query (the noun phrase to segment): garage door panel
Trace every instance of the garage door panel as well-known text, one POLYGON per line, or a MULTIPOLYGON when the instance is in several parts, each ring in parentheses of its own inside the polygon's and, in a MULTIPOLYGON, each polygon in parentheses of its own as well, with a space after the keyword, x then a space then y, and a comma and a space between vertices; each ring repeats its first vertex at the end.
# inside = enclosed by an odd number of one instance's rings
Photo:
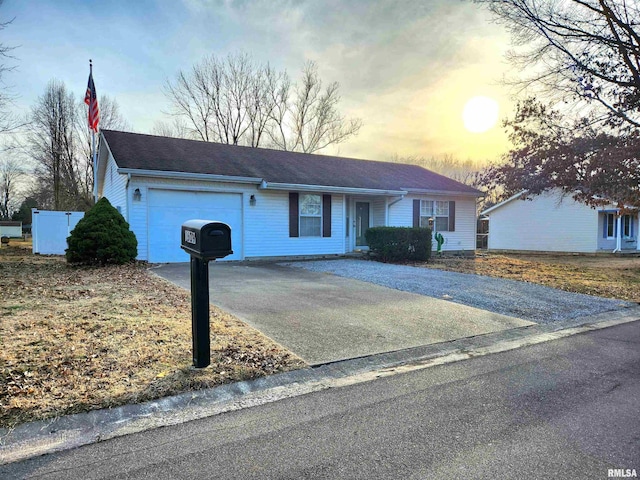
POLYGON ((181 225, 186 221, 192 219, 203 219, 220 221, 229 224, 232 230, 232 247, 235 253, 224 260, 238 260, 242 258, 242 194, 207 192, 197 192, 162 190, 150 189, 149 194, 148 215, 149 219, 148 244, 149 261, 154 263, 189 262, 189 256, 180 247, 181 225))
POLYGON ((239 194, 213 194, 205 192, 196 192, 195 201, 207 209, 212 208, 217 210, 232 211, 230 210, 241 211, 241 202, 239 194))
POLYGON ((181 241, 181 226, 184 222, 185 216, 190 216, 189 210, 177 209, 172 209, 164 207, 149 207, 149 229, 148 233, 149 251, 149 261, 154 263, 175 262, 185 262, 189 261, 189 255, 184 252, 180 247, 181 241))

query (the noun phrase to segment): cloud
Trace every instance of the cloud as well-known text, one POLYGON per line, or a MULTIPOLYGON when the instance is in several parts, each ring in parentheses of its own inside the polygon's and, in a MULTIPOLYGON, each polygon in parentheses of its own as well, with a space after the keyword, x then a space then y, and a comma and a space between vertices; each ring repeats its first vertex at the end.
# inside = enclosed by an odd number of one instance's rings
POLYGON ((320 77, 326 82, 340 82, 343 114, 363 118, 364 126, 356 139, 338 147, 342 154, 383 159, 394 154, 428 155, 443 151, 460 150, 460 156, 477 155, 488 136, 467 138, 458 115, 465 101, 472 95, 490 95, 508 108, 509 100, 497 83, 503 70, 502 55, 506 47, 506 34, 489 21, 488 14, 472 2, 448 0, 297 0, 248 1, 188 0, 169 2, 158 0, 99 2, 30 0, 3 4, 0 14, 17 19, 5 32, 5 42, 17 45, 18 68, 6 81, 16 84, 16 93, 20 94, 19 109, 28 109, 51 78, 59 78, 80 96, 85 92, 89 57, 94 59, 97 92, 116 99, 131 126, 143 132, 160 119, 168 104, 161 90, 166 79, 202 60, 205 55, 215 54, 221 56, 242 50, 297 79, 306 60, 317 61, 320 77))
POLYGON ((491 158, 506 147, 506 140, 499 128, 480 136, 472 136, 462 127, 461 112, 465 101, 476 94, 492 96, 506 107, 510 102, 498 84, 503 69, 502 56, 507 44, 507 35, 491 23, 487 13, 470 2, 439 0, 322 1, 216 2, 201 0, 183 0, 193 14, 202 17, 214 16, 229 28, 242 31, 240 46, 258 59, 288 70, 295 79, 306 59, 317 61, 321 78, 326 82, 339 81, 343 98, 342 107, 347 115, 363 118, 364 125, 358 137, 336 148, 332 152, 381 159, 395 155, 425 155, 449 153, 462 157, 491 158))

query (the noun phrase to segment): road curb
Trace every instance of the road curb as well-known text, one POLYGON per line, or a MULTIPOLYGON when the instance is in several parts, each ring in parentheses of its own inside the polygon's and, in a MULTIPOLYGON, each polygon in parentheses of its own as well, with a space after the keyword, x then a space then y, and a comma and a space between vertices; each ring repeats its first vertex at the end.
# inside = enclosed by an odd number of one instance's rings
POLYGON ((326 389, 366 382, 379 378, 511 350, 640 320, 640 306, 554 324, 539 324, 436 344, 356 358, 221 386, 205 390, 185 393, 139 404, 95 411, 24 424, 12 430, 0 429, 0 464, 10 463, 49 453, 65 450, 159 427, 173 425, 326 389))

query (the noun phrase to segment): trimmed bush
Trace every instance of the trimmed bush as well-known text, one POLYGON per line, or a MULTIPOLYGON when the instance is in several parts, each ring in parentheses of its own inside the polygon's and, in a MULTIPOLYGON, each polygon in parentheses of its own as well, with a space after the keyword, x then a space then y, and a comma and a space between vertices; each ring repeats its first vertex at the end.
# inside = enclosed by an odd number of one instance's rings
POLYGON ((375 254, 377 258, 384 262, 403 261, 429 261, 432 246, 431 229, 427 228, 387 227, 375 227, 367 230, 365 236, 371 252, 375 254))
POLYGON ((110 203, 104 196, 92 207, 78 223, 67 239, 68 247, 65 251, 67 262, 93 265, 122 264, 135 260, 137 253, 137 239, 122 216, 110 203))

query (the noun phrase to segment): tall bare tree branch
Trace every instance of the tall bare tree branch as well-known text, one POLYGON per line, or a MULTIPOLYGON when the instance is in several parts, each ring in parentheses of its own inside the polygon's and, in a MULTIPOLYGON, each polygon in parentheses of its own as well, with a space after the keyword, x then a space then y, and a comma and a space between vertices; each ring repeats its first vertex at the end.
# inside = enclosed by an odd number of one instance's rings
POLYGON ((9 151, 3 151, 0 160, 0 219, 8 220, 19 205, 20 200, 18 194, 19 183, 27 174, 26 170, 22 161, 13 156, 9 151))
POLYGON ((180 72, 174 81, 167 81, 165 93, 171 102, 173 115, 186 121, 191 131, 187 136, 209 141, 254 146, 267 146, 285 150, 296 150, 310 153, 341 142, 358 133, 361 123, 359 119, 346 119, 338 112, 339 94, 339 85, 335 82, 323 89, 315 63, 309 63, 305 66, 301 84, 293 87, 286 72, 277 72, 268 65, 258 66, 247 54, 239 53, 220 59, 212 56, 195 65, 189 73, 180 72))
POLYGON ((508 57, 514 64, 531 74, 517 81, 521 87, 532 87, 538 91, 538 95, 557 102, 571 102, 582 111, 586 110, 591 117, 612 128, 633 129, 640 127, 640 3, 623 0, 476 0, 477 3, 487 5, 498 21, 504 24, 511 32, 514 49, 508 57))
MULTIPOLYGON (((5 74, 16 68, 5 63, 0 63, 0 90, 0 133, 5 133, 17 130, 25 124, 18 116, 11 111, 11 107, 15 96, 11 92, 9 87, 7 87, 4 81, 5 74)), ((0 43, 0 57, 4 60, 16 60, 12 53, 16 47, 0 43)), ((0 23, 0 32, 8 27, 12 24, 14 19, 0 23)), ((4 1, 0 0, 0 8, 4 1)))
MULTIPOLYGON (((82 101, 77 101, 72 93, 68 91, 64 83, 53 79, 47 86, 43 95, 39 97, 31 111, 31 121, 27 133, 27 150, 36 165, 33 173, 35 185, 31 194, 38 202, 40 208, 87 210, 92 204, 93 178, 93 164, 91 150, 91 139, 87 124, 88 113, 86 104, 82 101)), ((120 114, 117 103, 105 95, 99 99, 100 111, 100 127, 122 129, 128 126, 120 114)))

